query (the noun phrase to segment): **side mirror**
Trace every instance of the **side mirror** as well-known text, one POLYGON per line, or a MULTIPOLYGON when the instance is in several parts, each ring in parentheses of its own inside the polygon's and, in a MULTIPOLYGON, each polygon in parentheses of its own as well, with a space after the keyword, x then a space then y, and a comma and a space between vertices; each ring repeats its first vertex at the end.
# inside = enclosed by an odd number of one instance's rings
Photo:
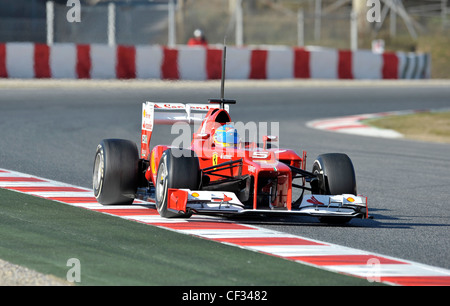
POLYGON ((263 145, 264 149, 270 149, 271 147, 271 143, 274 142, 278 141, 278 137, 276 136, 267 135, 263 137, 263 145))

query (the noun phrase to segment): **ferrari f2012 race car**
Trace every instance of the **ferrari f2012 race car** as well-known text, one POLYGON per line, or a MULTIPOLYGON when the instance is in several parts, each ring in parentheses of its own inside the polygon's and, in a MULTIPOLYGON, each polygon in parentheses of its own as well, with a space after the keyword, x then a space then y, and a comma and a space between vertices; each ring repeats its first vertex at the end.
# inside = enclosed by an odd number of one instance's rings
POLYGON ((344 153, 332 153, 320 155, 315 159, 311 171, 306 171, 306 151, 299 154, 289 149, 273 148, 278 137, 269 135, 264 136, 262 146, 255 142, 240 140, 237 129, 232 125, 229 113, 230 104, 236 104, 235 100, 211 99, 209 104, 156 103, 144 102, 142 108, 142 126, 140 151, 135 143, 128 140, 118 139, 104 139, 97 147, 93 170, 93 189, 98 202, 105 205, 132 204, 135 198, 154 203, 160 215, 167 218, 186 217, 197 214, 228 216, 241 215, 300 214, 318 217, 322 222, 346 222, 355 217, 368 218, 367 197, 357 195, 355 172, 351 159, 344 153), (198 130, 192 134, 190 147, 184 148, 168 145, 156 145, 150 148, 150 143, 154 125, 181 123, 198 125, 198 130))

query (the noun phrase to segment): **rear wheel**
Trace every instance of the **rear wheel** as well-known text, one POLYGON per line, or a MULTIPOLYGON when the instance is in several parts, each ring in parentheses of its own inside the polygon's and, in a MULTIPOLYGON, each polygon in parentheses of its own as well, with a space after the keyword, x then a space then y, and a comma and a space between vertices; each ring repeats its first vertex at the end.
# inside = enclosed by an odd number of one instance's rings
POLYGON ((98 202, 105 205, 112 205, 117 204, 123 205, 132 204, 137 190, 138 180, 138 168, 139 160, 137 147, 135 143, 127 140, 117 139, 104 139, 97 147, 94 163, 93 172, 93 184, 94 194, 98 202))
MULTIPOLYGON (((313 164, 312 173, 316 174, 318 178, 313 193, 327 195, 352 194, 356 195, 357 193, 356 179, 353 165, 350 159, 346 154, 336 153, 329 153, 327 154, 319 155, 313 164)), ((351 217, 323 217, 318 220, 327 223, 345 223, 351 220, 351 217)))
POLYGON ((167 149, 162 156, 158 168, 156 180, 156 195, 156 206, 159 213, 162 217, 170 218, 179 217, 190 217, 191 214, 181 214, 168 210, 168 198, 167 196, 169 188, 181 188, 195 190, 199 188, 200 182, 200 170, 198 157, 191 150, 177 149, 167 149))

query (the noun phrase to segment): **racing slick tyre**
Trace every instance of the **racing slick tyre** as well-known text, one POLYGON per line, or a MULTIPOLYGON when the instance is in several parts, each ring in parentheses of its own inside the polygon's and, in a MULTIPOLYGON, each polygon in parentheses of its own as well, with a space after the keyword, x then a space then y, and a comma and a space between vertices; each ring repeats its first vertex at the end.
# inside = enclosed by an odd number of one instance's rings
POLYGON ((319 175, 318 193, 326 195, 351 194, 356 195, 356 182, 354 168, 350 159, 346 154, 334 153, 329 153, 327 154, 323 154, 318 156, 313 165, 312 173, 319 175))
POLYGON ((105 205, 128 205, 133 203, 138 184, 138 171, 139 157, 137 147, 135 143, 127 140, 119 139, 104 139, 97 147, 93 170, 93 183, 94 195, 99 203, 105 205))
POLYGON ((198 158, 193 151, 182 149, 167 149, 161 157, 157 173, 155 191, 155 197, 157 210, 160 215, 165 218, 184 217, 190 217, 192 213, 182 214, 169 210, 167 193, 169 188, 182 188, 194 190, 198 189, 200 184, 200 168, 198 158))
MULTIPOLYGON (((319 194, 328 195, 351 194, 357 195, 356 179, 353 165, 351 160, 346 154, 336 153, 329 153, 327 154, 323 154, 318 156, 313 165, 312 172, 313 173, 318 175, 318 183, 315 191, 319 194)), ((345 223, 347 222, 352 218, 342 217, 323 217, 318 220, 327 223, 345 223)))

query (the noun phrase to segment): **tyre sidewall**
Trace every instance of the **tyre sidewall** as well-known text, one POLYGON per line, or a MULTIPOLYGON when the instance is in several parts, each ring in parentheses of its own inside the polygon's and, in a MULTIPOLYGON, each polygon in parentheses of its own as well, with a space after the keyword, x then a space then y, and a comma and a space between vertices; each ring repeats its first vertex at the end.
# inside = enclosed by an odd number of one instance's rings
POLYGON ((156 206, 159 213, 162 217, 170 218, 177 217, 185 217, 190 215, 182 215, 168 210, 168 188, 181 188, 195 190, 199 187, 200 174, 198 157, 190 150, 168 149, 163 154, 159 163, 156 181, 155 194, 156 206), (161 172, 165 167, 166 173, 165 181, 161 186, 160 181, 161 172), (162 190, 158 189, 160 188, 165 188, 162 190))
POLYGON ((350 159, 346 154, 336 153, 329 153, 327 154, 319 155, 314 163, 312 172, 319 175, 319 185, 320 193, 329 195, 346 194, 357 194, 356 181, 354 169, 353 165, 350 159))
MULTIPOLYGON (((138 179, 138 151, 135 143, 127 140, 117 139, 105 139, 97 147, 96 159, 100 155, 103 161, 100 181, 96 189, 94 181, 94 193, 99 203, 106 205, 123 205, 132 204, 137 189, 138 179)), ((94 161, 94 171, 97 169, 94 161)))

